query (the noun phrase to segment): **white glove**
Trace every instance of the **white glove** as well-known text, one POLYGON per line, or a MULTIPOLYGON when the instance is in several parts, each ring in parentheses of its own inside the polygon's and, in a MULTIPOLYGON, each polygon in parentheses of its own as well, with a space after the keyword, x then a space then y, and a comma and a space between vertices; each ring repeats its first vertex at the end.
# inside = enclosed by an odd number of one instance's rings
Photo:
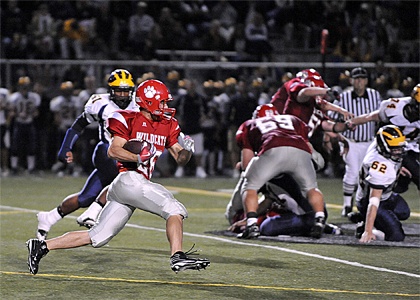
POLYGON ((183 141, 183 148, 188 151, 190 151, 194 153, 195 149, 194 148, 194 141, 189 135, 185 135, 185 134, 181 132, 180 135, 183 141))

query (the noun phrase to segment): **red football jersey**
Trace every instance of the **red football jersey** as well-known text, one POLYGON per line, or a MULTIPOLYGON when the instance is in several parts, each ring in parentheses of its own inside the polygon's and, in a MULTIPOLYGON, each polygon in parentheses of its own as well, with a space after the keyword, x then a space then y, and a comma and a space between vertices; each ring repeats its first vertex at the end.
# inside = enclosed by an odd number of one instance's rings
POLYGON ((138 167, 136 162, 119 162, 118 165, 121 172, 129 170, 135 170, 143 175, 148 179, 150 179, 156 162, 158 158, 163 152, 165 148, 169 148, 178 142, 178 137, 181 131, 178 122, 174 117, 169 120, 163 119, 160 121, 152 121, 145 117, 141 112, 127 111, 116 111, 107 119, 107 129, 111 134, 113 136, 118 136, 127 140, 134 139, 145 140, 156 146, 156 153, 147 164, 140 164, 138 167))
POLYGON ((308 124, 314 111, 315 106, 316 102, 314 96, 306 102, 300 103, 296 100, 299 93, 303 88, 307 88, 307 85, 300 82, 292 82, 290 85, 286 86, 288 97, 284 106, 283 114, 288 114, 296 116, 304 122, 308 124))
POLYGON ((291 146, 311 153, 311 150, 308 145, 308 133, 309 127, 297 117, 290 115, 275 115, 266 117, 249 120, 241 124, 236 134, 236 141, 241 149, 245 148, 251 150, 259 155, 272 148, 284 146, 291 146))
POLYGON ((289 91, 291 85, 297 82, 301 82, 299 78, 293 78, 282 85, 272 97, 271 102, 276 108, 279 113, 282 114, 287 100, 288 98, 288 89, 289 91))

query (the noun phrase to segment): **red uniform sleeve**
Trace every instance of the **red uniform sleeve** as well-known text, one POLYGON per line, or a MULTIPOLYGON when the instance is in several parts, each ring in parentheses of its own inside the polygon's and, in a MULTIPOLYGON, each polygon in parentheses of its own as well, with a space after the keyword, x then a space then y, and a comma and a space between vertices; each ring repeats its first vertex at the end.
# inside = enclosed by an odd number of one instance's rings
POLYGON ((238 145, 240 149, 244 149, 245 148, 253 150, 253 147, 252 147, 248 138, 249 134, 248 133, 249 129, 247 125, 248 125, 249 121, 247 121, 240 125, 240 126, 236 133, 236 140, 238 145))
POLYGON ((169 148, 178 142, 178 137, 181 131, 178 121, 174 118, 173 118, 169 121, 171 122, 170 127, 170 131, 168 139, 167 139, 165 147, 168 148, 169 148))
POLYGON ((296 82, 291 82, 288 89, 289 98, 294 101, 296 101, 298 94, 301 90, 307 87, 308 86, 300 82, 298 82, 294 81, 296 82))
POLYGON ((127 111, 117 111, 113 113, 112 113, 107 120, 107 124, 106 127, 112 136, 118 136, 128 140, 130 139, 130 135, 129 128, 132 128, 129 125, 135 116, 135 112, 127 111))

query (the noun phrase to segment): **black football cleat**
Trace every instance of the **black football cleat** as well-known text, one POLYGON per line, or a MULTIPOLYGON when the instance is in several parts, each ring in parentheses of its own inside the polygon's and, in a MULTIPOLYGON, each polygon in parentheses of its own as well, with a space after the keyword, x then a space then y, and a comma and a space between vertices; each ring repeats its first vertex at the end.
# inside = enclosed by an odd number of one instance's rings
POLYGON ((244 239, 249 239, 258 238, 259 234, 260 236, 260 231, 258 225, 255 223, 251 225, 246 227, 245 231, 237 235, 237 238, 244 239))
POLYGON ((172 270, 176 273, 186 270, 190 269, 193 270, 199 270, 204 269, 211 264, 209 260, 205 258, 201 259, 197 259, 189 257, 184 252, 180 251, 178 251, 170 257, 170 266, 172 270))
POLYGON ((315 220, 314 224, 311 229, 310 234, 311 237, 314 238, 318 239, 322 237, 322 233, 324 232, 325 222, 325 218, 323 217, 316 217, 315 220))
POLYGON ((42 257, 44 257, 49 251, 47 248, 46 242, 44 241, 39 240, 35 239, 29 239, 26 243, 29 252, 28 257, 28 264, 29 270, 31 274, 36 275, 38 272, 39 263, 42 257))

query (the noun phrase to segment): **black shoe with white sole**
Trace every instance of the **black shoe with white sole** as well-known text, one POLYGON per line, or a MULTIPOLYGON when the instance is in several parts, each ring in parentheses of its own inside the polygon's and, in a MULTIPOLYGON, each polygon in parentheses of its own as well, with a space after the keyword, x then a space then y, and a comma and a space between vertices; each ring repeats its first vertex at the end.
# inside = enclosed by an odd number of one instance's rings
POLYGON ((38 273, 39 262, 49 251, 47 248, 46 242, 42 240, 43 241, 36 239, 29 239, 26 243, 29 252, 28 255, 28 265, 30 273, 34 275, 38 273))

